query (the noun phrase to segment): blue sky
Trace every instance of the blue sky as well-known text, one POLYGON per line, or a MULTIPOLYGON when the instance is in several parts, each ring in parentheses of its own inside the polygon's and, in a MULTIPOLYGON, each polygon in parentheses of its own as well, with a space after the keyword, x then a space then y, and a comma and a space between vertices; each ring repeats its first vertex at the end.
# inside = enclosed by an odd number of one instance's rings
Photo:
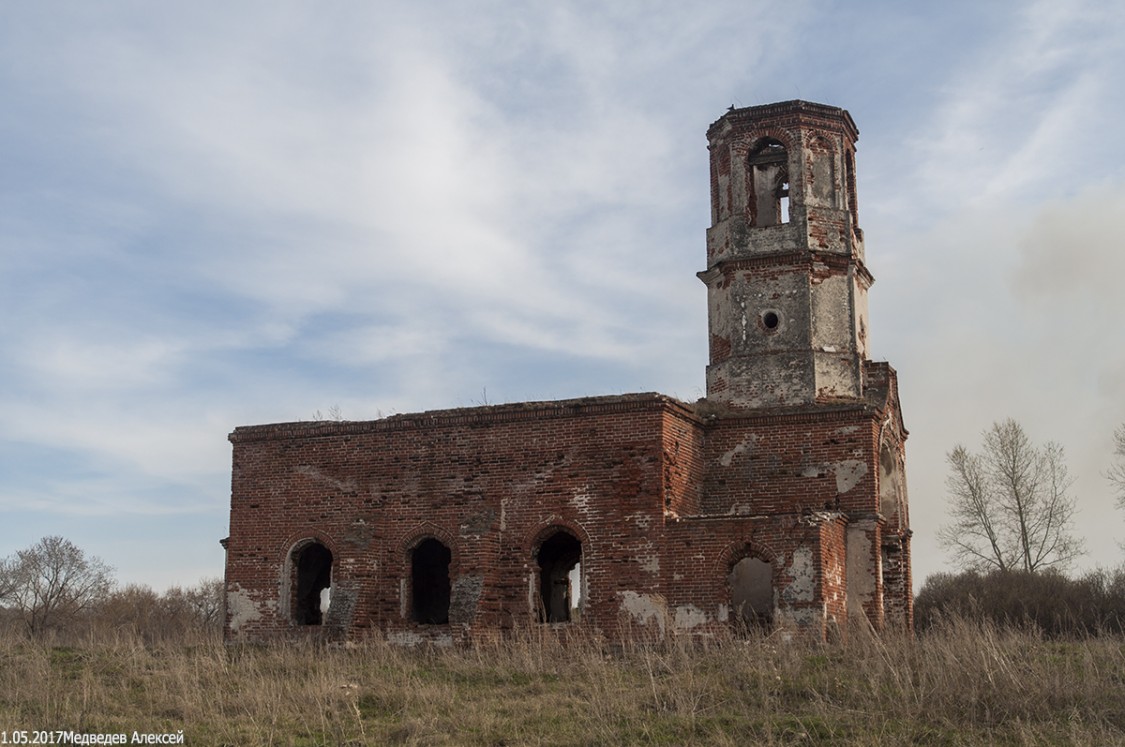
POLYGON ((463 405, 656 390, 691 401, 703 395, 706 342, 704 235, 709 219, 705 129, 729 107, 800 98, 848 108, 859 126, 859 211, 875 283, 870 295, 872 355, 897 367, 906 419, 916 582, 946 565, 933 534, 944 519, 945 454, 958 441, 974 447, 991 422, 1013 416, 1038 440, 1057 439, 1067 450, 1089 554, 1081 567, 1119 565, 1125 521, 1103 476, 1112 461, 1112 430, 1125 420, 1125 301, 1119 219, 1125 216, 1125 5, 1077 1, 920 4, 861 2, 553 2, 109 2, 8 3, 0 21, 0 542, 0 556, 60 533, 115 567, 120 581, 165 586, 220 574, 229 503, 229 432, 237 425, 307 419, 336 408, 348 419, 463 405))

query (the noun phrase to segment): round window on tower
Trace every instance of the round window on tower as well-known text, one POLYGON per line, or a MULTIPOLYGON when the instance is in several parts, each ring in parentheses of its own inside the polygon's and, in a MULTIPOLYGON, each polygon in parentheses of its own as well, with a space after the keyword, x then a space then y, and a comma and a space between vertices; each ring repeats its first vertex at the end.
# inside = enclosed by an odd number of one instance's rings
POLYGON ((762 310, 760 317, 760 323, 763 329, 768 333, 774 333, 778 331, 781 325, 781 317, 778 311, 772 309, 762 310))

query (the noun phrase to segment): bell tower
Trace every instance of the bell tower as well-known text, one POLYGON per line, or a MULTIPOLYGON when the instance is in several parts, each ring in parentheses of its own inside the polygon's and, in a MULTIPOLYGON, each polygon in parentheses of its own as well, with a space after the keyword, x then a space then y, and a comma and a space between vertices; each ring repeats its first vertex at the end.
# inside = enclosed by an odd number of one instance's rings
POLYGON ((710 401, 741 409, 856 401, 864 395, 864 362, 867 358, 867 291, 874 280, 864 265, 863 237, 857 218, 854 159, 858 131, 847 110, 800 100, 730 110, 708 128, 712 223, 707 232, 707 269, 698 275, 707 286, 710 340, 706 395, 710 401))

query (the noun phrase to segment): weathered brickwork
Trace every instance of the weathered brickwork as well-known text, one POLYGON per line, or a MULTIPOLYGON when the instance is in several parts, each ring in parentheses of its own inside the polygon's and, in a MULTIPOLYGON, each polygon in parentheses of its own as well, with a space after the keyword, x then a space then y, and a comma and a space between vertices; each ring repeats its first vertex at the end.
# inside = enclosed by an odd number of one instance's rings
POLYGON ((259 640, 292 636, 384 636, 400 642, 459 641, 527 625, 588 626, 611 637, 639 631, 704 635, 743 625, 790 629, 829 639, 846 633, 848 625, 910 628, 912 605, 903 428, 893 368, 867 360, 867 272, 855 205, 854 148, 858 134, 847 112, 805 101, 728 111, 708 132, 712 166, 712 224, 707 237, 707 269, 698 274, 708 288, 710 348, 707 397, 692 405, 654 393, 432 411, 363 422, 311 422, 242 427, 234 430, 231 516, 226 568, 228 640, 259 640))

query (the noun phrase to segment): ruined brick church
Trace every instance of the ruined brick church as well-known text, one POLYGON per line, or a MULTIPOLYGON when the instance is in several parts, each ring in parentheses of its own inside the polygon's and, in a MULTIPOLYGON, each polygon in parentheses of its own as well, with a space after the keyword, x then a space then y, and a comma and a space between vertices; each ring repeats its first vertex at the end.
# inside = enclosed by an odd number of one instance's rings
POLYGON ((711 223, 706 240, 706 269, 697 275, 707 287, 710 343, 705 398, 693 404, 652 393, 474 407, 397 415, 367 422, 303 422, 240 427, 234 431, 230 536, 226 541, 226 637, 230 642, 301 635, 378 636, 401 642, 462 641, 522 626, 588 626, 611 638, 639 631, 702 635, 759 626, 830 638, 851 626, 908 629, 912 622, 911 552, 904 465, 904 429, 894 369, 869 359, 867 293, 871 283, 857 211, 854 156, 858 132, 848 111, 820 104, 794 101, 730 110, 709 127, 711 223))

